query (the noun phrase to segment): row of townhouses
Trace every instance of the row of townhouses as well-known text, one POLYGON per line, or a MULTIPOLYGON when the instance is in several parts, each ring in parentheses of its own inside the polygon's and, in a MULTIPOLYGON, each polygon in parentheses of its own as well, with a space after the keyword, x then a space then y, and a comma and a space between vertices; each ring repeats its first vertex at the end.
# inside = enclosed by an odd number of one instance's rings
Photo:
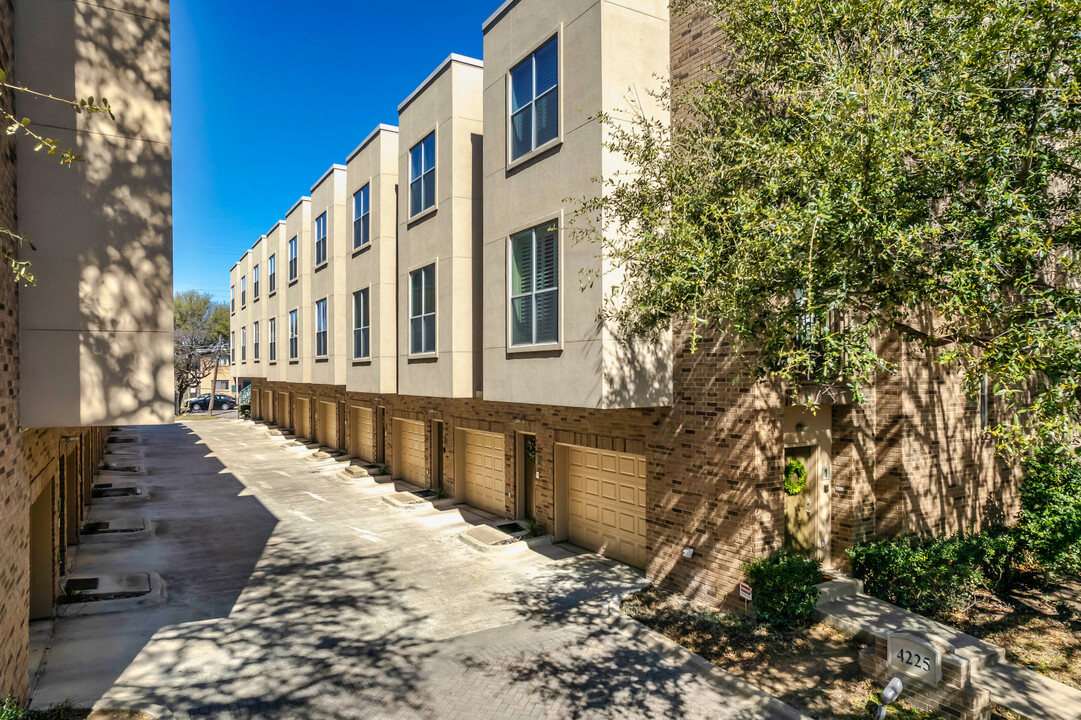
POLYGON ((991 512, 1014 512, 1013 475, 1000 468, 981 432, 983 417, 947 369, 897 348, 898 374, 883 377, 860 406, 838 396, 815 413, 786 403, 784 390, 743 376, 723 334, 708 334, 695 353, 682 326, 654 342, 624 342, 597 317, 620 280, 598 244, 578 237, 576 210, 628 167, 604 145, 608 129, 596 116, 626 117, 633 108, 665 121, 668 110, 650 94, 670 79, 678 85, 707 77, 724 47, 706 16, 671 15, 665 0, 508 0, 483 24, 484 60, 449 55, 398 107, 397 125, 378 125, 344 161, 331 167, 230 269, 232 360, 239 386, 251 383, 253 416, 368 462, 385 463, 395 477, 423 487, 442 487, 457 500, 501 518, 532 518, 554 536, 643 569, 649 577, 717 603, 733 599, 746 560, 786 547, 818 555, 826 565, 844 565, 844 550, 863 538, 901 531, 937 532, 979 523, 991 512), (797 497, 783 492, 783 467, 793 457, 810 469, 808 487, 797 497))
POLYGON ((32 121, 29 128, 86 158, 67 167, 45 152, 35 152, 36 141, 24 133, 0 136, 0 260, 0 694, 26 700, 31 659, 29 621, 52 618, 61 589, 70 575, 91 500, 93 478, 107 452, 111 425, 173 423, 172 348, 173 337, 170 58, 169 0, 135 0, 123 3, 78 3, 37 0, 0 0, 0 63, 8 82, 61 98, 108 97, 115 115, 78 113, 70 105, 4 87, 0 100, 5 113, 32 121), (6 262, 8 253, 30 262, 36 285, 20 287, 6 262), (13 234, 27 238, 34 248, 14 242, 13 234))

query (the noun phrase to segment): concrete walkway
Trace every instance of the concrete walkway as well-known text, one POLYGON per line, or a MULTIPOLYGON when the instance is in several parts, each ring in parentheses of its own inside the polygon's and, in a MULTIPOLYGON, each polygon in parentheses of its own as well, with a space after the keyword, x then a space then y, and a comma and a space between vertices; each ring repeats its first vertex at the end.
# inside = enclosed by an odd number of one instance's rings
POLYGON ((824 597, 818 608, 828 624, 849 635, 867 640, 875 635, 917 631, 938 637, 952 645, 955 653, 979 668, 973 675, 973 685, 988 690, 992 701, 1030 720, 1081 720, 1081 692, 1038 673, 1007 662, 1003 648, 863 593, 856 593, 834 599, 824 597))
POLYGON ((156 571, 166 580, 168 601, 162 606, 115 614, 58 619, 33 701, 36 708, 70 698, 78 704, 157 705, 170 709, 175 718, 340 720, 348 718, 487 718, 492 717, 767 718, 760 698, 717 688, 692 668, 670 661, 607 620, 608 597, 643 583, 640 574, 563 544, 513 555, 481 554, 466 546, 457 536, 481 518, 463 509, 402 511, 381 501, 394 484, 351 484, 283 447, 258 428, 231 420, 212 420, 141 430, 152 499, 142 505, 96 513, 98 520, 137 514, 154 520, 156 536, 129 546, 84 545, 76 560, 76 572, 156 571))

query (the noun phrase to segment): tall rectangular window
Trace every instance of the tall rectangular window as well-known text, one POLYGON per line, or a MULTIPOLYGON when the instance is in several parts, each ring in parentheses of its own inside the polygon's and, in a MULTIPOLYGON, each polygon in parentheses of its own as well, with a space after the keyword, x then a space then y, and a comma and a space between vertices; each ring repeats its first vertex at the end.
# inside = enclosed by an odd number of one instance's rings
POLYGON ((540 147, 557 137, 559 132, 558 63, 558 38, 553 38, 510 72, 510 126, 511 160, 516 159, 540 147))
POLYGON ((235 365, 236 363, 236 334, 233 330, 230 334, 230 347, 231 363, 235 365))
POLYGON ((276 254, 271 254, 268 259, 268 294, 274 293, 276 289, 276 254))
POLYGON ((231 285, 230 290, 230 307, 231 313, 235 313, 236 308, 235 285, 231 285))
POLYGON ((354 194, 354 250, 370 243, 370 184, 364 186, 361 190, 354 194))
POLYGON ((434 131, 410 150, 410 216, 414 216, 434 206, 435 202, 435 135, 434 131))
POLYGON ((242 308, 246 306, 246 276, 241 276, 241 306, 242 308))
POLYGON ((317 357, 324 357, 328 355, 327 308, 327 299, 325 298, 316 302, 315 307, 315 321, 316 329, 315 336, 317 357))
POLYGON ((524 345, 557 342, 559 323, 559 270, 558 227, 554 224, 540 226, 511 237, 510 299, 511 317, 511 345, 524 345))
POLYGON ((298 253, 297 237, 295 237, 290 240, 288 245, 289 279, 291 281, 296 279, 298 275, 298 262, 297 251, 298 253))
POLYGON ((258 320, 253 323, 253 360, 258 361, 260 358, 260 350, 259 346, 260 342, 260 324, 258 320))
POLYGON ((246 326, 241 328, 241 362, 246 362, 247 352, 246 354, 247 344, 247 335, 246 326))
POLYGON ((414 354, 435 352, 435 265, 433 264, 410 273, 410 352, 414 354))
POLYGON ((315 266, 317 267, 327 261, 327 216, 325 212, 315 219, 314 229, 315 239, 315 266))
POLYGON ((259 293, 260 269, 257 263, 253 268, 253 300, 259 300, 259 293))
POLYGON ((299 342, 299 319, 297 310, 292 310, 289 314, 289 357, 294 360, 298 358, 299 350, 298 344, 299 342))
POLYGON ((276 361, 276 318, 268 318, 268 360, 272 362, 276 361))
POLYGON ((365 288, 353 294, 353 326, 354 342, 353 355, 355 359, 370 358, 370 328, 369 289, 365 288))

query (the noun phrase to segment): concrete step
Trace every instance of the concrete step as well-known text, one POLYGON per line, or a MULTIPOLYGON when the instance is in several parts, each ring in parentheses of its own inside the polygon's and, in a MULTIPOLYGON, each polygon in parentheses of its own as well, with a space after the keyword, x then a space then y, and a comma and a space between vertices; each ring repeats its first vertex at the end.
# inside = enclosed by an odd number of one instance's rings
POLYGON ((1065 685, 1033 671, 1006 662, 1002 662, 982 670, 973 676, 973 685, 987 690, 994 702, 1030 720, 1081 720, 1081 691, 1065 685))

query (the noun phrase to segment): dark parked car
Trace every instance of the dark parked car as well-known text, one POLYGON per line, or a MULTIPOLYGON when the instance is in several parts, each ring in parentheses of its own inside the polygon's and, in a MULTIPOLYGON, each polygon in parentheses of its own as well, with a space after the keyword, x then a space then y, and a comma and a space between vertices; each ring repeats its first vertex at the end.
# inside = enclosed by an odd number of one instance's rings
MULTIPOLYGON (((184 407, 186 411, 197 412, 206 410, 209 402, 210 394, 204 394, 184 401, 184 407)), ((237 403, 235 398, 224 394, 216 394, 214 409, 231 410, 236 408, 237 403)))

